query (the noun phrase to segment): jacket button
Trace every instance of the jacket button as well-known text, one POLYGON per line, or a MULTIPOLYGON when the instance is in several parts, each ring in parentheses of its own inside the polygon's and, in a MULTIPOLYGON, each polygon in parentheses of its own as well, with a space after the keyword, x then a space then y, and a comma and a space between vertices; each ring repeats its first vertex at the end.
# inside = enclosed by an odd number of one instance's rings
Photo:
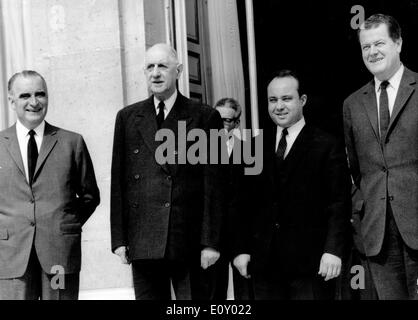
POLYGON ((172 177, 171 176, 167 176, 166 180, 167 179, 169 181, 173 180, 172 179, 172 177))
POLYGON ((34 199, 30 199, 30 203, 32 204, 36 202, 35 201, 34 199))
POLYGON ((138 174, 134 176, 135 180, 139 180, 140 178, 140 174, 139 176, 138 174))
POLYGON ((35 224, 32 220, 30 223, 30 226, 34 227, 35 225, 35 224))
POLYGON ((388 200, 389 198, 389 201, 393 201, 394 199, 394 197, 393 196, 389 196, 388 200))
POLYGON ((385 173, 388 171, 386 167, 382 167, 382 171, 385 173))
POLYGON ((276 229, 279 229, 280 227, 279 223, 276 223, 275 226, 276 229))
POLYGON ((167 202, 167 204, 166 202, 164 206, 167 208, 168 208, 170 207, 170 203, 167 202))
POLYGON ((139 153, 139 149, 135 149, 134 152, 134 154, 138 154, 139 153))

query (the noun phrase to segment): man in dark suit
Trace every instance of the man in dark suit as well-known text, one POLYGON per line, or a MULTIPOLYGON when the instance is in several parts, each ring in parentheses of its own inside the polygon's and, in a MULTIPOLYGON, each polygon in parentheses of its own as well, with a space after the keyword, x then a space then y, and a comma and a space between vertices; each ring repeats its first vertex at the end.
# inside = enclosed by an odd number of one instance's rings
MULTIPOLYGON (((239 103, 234 98, 223 98, 216 102, 214 107, 220 114, 222 118, 227 139, 225 139, 229 162, 225 171, 227 183, 224 193, 225 201, 225 217, 222 232, 224 235, 220 250, 221 256, 216 264, 204 273, 206 285, 207 300, 225 300, 227 296, 229 280, 229 267, 230 263, 235 256, 235 229, 240 219, 243 219, 245 194, 246 189, 244 175, 244 171, 245 163, 243 157, 244 139, 243 134, 239 128, 242 109, 239 103)), ((233 267, 233 290, 235 300, 246 300, 250 298, 250 284, 248 280, 241 276, 237 270, 233 267)))
POLYGON ((359 39, 364 63, 373 76, 373 80, 351 95, 344 101, 344 123, 345 139, 348 152, 350 169, 355 185, 361 192, 363 199, 359 217, 363 244, 379 299, 417 299, 418 257, 418 97, 418 75, 407 68, 400 62, 400 54, 402 47, 401 30, 396 20, 390 16, 377 14, 368 18, 359 29, 359 39))
POLYGON ((335 294, 335 278, 339 276, 348 233, 350 214, 350 183, 343 144, 330 135, 311 125, 304 122, 303 111, 307 98, 298 75, 294 71, 282 70, 275 74, 268 86, 268 107, 270 116, 276 126, 276 137, 270 140, 265 139, 263 172, 255 184, 252 201, 248 205, 254 213, 252 222, 253 232, 248 252, 237 256, 234 260, 234 264, 243 276, 251 275, 254 285, 255 299, 333 299, 335 294), (251 259, 251 271, 247 270, 251 259))
POLYGON ((11 127, 0 133, 0 299, 46 299, 56 300, 77 299, 79 288, 79 274, 81 262, 81 233, 83 225, 94 211, 100 201, 92 163, 87 148, 81 135, 55 127, 44 121, 48 108, 48 93, 44 78, 35 71, 22 71, 11 78, 8 85, 9 99, 17 115, 17 123, 11 127))
POLYGON ((185 143, 180 130, 183 124, 184 134, 188 134, 192 129, 203 131, 209 138, 209 129, 222 129, 221 117, 217 111, 186 98, 176 88, 176 82, 182 70, 182 65, 178 62, 176 52, 167 44, 156 44, 146 51, 145 66, 145 74, 152 97, 120 110, 116 119, 112 165, 111 200, 111 217, 112 251, 120 256, 123 263, 132 262, 132 267, 136 299, 149 299, 166 300, 170 298, 170 278, 177 299, 200 298, 199 267, 205 269, 214 264, 219 257, 220 234, 222 219, 222 195, 223 177, 219 165, 199 163, 192 165, 187 158, 183 165, 179 160, 185 158, 191 142, 187 141, 186 149, 181 147, 181 142, 185 143), (171 145, 175 158, 174 163, 161 163, 156 153, 160 145, 156 140, 156 133, 159 128, 174 132, 175 138, 171 145))

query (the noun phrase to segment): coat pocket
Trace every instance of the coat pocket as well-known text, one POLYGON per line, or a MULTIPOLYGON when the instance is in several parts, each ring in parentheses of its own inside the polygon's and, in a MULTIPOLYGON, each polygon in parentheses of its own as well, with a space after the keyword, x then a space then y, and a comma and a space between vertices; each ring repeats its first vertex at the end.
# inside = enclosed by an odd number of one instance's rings
POLYGON ((82 230, 82 227, 81 223, 66 223, 60 225, 60 229, 62 234, 80 234, 82 230))
POLYGON ((0 240, 8 240, 9 236, 8 231, 7 229, 0 229, 0 240))
POLYGON ((361 221, 362 217, 363 219, 364 213, 364 204, 365 206, 364 200, 358 200, 354 202, 352 210, 352 214, 355 215, 359 215, 361 221))

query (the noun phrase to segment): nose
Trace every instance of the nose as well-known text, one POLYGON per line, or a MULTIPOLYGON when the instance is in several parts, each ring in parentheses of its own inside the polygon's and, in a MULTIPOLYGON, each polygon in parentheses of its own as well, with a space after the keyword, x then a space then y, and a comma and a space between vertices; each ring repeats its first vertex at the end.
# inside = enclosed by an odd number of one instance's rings
POLYGON ((35 96, 33 95, 32 95, 29 100, 29 104, 32 106, 34 106, 38 104, 38 102, 35 96))
POLYGON ((281 100, 280 100, 277 102, 276 109, 281 111, 282 110, 284 109, 285 105, 283 101, 281 100))
POLYGON ((152 71, 151 75, 153 76, 151 77, 159 77, 160 75, 160 71, 158 66, 155 66, 152 71))
POLYGON ((376 47, 377 46, 371 45, 370 50, 370 55, 374 55, 378 53, 378 51, 376 47))

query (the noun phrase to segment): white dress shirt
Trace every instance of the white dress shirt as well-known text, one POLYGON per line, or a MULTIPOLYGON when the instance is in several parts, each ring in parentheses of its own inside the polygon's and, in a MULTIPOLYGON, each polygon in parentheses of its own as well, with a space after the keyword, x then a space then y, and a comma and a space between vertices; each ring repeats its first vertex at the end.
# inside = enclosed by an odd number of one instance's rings
MULTIPOLYGON (((178 94, 176 89, 175 92, 166 100, 164 100, 164 106, 165 104, 164 111, 164 119, 166 119, 169 113, 174 105, 175 102, 178 94)), ((160 102, 160 100, 158 100, 154 95, 154 104, 156 112, 156 115, 158 115, 159 111, 158 106, 160 102)))
POLYGON ((226 134, 231 137, 227 140, 226 145, 227 143, 228 156, 230 157, 232 153, 234 145, 235 139, 236 136, 239 139, 241 139, 241 131, 237 128, 236 128, 232 130, 232 134, 227 132, 226 134))
MULTIPOLYGON (((287 134, 286 139, 287 144, 286 149, 284 156, 285 159, 299 134, 305 125, 306 123, 304 118, 303 116, 300 120, 290 127, 287 128, 288 132, 288 136, 287 134)), ((279 126, 277 126, 276 142, 276 146, 275 150, 277 151, 278 145, 282 135, 283 128, 279 126)))
MULTIPOLYGON (((29 133, 30 130, 25 127, 18 119, 16 125, 16 132, 20 150, 22 158, 26 176, 27 181, 29 182, 28 162, 27 155, 27 147, 30 136, 29 133)), ((35 133, 34 137, 37 145, 38 153, 39 154, 41 146, 43 140, 45 125, 45 120, 40 125, 34 129, 35 133)))
MULTIPOLYGON (((401 66, 398 70, 388 81, 389 83, 386 89, 388 96, 388 102, 389 112, 391 116, 392 114, 397 94, 400 84, 404 70, 404 66, 402 64, 401 66)), ((380 86, 382 82, 375 77, 375 90, 377 101, 377 111, 379 123, 379 130, 380 128, 380 86)))

